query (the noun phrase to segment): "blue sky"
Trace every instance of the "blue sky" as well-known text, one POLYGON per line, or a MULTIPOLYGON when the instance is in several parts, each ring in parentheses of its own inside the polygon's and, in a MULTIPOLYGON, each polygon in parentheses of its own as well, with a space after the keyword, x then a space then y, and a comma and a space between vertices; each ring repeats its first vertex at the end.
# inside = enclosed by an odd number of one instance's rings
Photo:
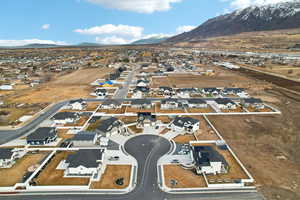
POLYGON ((0 23, 0 46, 9 45, 20 45, 30 43, 38 43, 75 44, 83 42, 95 42, 109 44, 127 43, 138 39, 150 37, 156 35, 172 35, 189 30, 199 25, 208 19, 217 15, 237 8, 241 8, 250 5, 259 1, 277 2, 282 0, 180 0, 4 0, 1 2, 0 23))

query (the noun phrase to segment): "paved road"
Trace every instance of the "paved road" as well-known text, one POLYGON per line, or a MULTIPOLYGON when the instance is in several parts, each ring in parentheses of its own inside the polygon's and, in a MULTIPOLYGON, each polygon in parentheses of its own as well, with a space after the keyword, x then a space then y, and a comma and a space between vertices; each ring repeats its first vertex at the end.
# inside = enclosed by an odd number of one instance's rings
POLYGON ((262 200, 262 197, 257 193, 250 192, 248 193, 222 193, 200 194, 169 194, 161 191, 157 184, 157 172, 156 168, 158 159, 169 151, 171 147, 171 145, 169 141, 159 136, 151 135, 141 135, 130 139, 125 143, 124 148, 128 153, 136 158, 139 166, 137 184, 136 188, 130 193, 122 195, 100 195, 93 194, 85 195, 85 192, 79 192, 76 194, 65 194, 68 192, 62 192, 59 194, 37 194, 30 196, 10 196, 0 197, 0 200, 50 200, 94 200, 98 199, 103 200, 171 200, 212 200, 262 200))
POLYGON ((114 95, 114 99, 121 99, 126 98, 127 95, 129 90, 130 85, 132 82, 135 72, 135 70, 131 70, 133 71, 129 72, 127 79, 125 83, 122 88, 118 90, 116 94, 114 95))

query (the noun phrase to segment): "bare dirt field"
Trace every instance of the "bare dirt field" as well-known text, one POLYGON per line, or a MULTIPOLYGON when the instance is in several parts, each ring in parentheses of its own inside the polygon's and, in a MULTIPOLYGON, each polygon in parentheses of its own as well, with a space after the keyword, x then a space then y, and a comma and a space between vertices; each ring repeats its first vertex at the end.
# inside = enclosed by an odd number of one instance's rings
POLYGON ((190 142, 191 141, 195 141, 196 139, 194 135, 192 134, 186 134, 184 135, 180 135, 174 138, 173 141, 176 143, 182 144, 186 144, 190 142))
POLYGON ((196 175, 193 171, 184 169, 178 165, 164 165, 163 168, 164 171, 165 183, 168 187, 173 188, 190 188, 207 187, 204 177, 196 175), (172 180, 176 180, 177 182, 178 183, 174 186, 172 186, 171 181, 172 180))
POLYGON ((38 103, 51 102, 51 103, 64 100, 70 99, 81 98, 85 98, 90 97, 89 93, 91 92, 92 87, 90 83, 99 78, 102 78, 112 70, 108 68, 104 68, 102 69, 81 69, 66 75, 56 77, 54 80, 44 84, 42 84, 36 88, 25 89, 21 91, 19 91, 13 95, 9 97, 9 101, 13 102, 24 103, 24 102, 29 103, 38 103))
POLYGON ((0 185, 1 187, 10 186, 12 186, 21 181, 22 181, 23 176, 25 175, 29 167, 39 163, 43 158, 45 158, 48 153, 40 153, 38 154, 28 154, 23 157, 16 162, 13 166, 12 168, 6 169, 0 169, 0 180, 1 178, 0 185))
POLYGON ((67 158, 69 154, 75 153, 73 152, 68 152, 64 151, 66 152, 61 152, 56 154, 52 160, 48 163, 46 167, 39 175, 34 181, 39 185, 88 185, 89 181, 89 178, 64 178, 64 170, 56 170, 56 168, 61 161, 67 158))
POLYGON ((93 189, 123 189, 129 186, 130 181, 131 171, 132 166, 130 165, 107 165, 107 166, 103 175, 102 176, 100 181, 91 183, 91 188, 93 189), (115 181, 119 178, 124 178, 124 185, 120 186, 115 183, 115 181))
POLYGON ((300 96, 295 94, 275 87, 274 89, 261 92, 259 95, 268 96, 280 100, 270 105, 277 107, 282 113, 282 115, 264 116, 208 116, 210 120, 216 127, 242 162, 253 176, 260 191, 265 195, 267 199, 273 200, 277 199, 284 200, 288 199, 292 200, 296 200, 300 199, 300 159, 299 155, 300 147, 299 143, 300 139, 300 122, 300 96))

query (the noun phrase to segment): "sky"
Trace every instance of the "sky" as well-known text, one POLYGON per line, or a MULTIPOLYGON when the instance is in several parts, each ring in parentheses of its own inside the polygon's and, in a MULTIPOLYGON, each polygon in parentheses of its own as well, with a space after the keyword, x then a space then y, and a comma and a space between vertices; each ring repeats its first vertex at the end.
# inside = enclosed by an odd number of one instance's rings
POLYGON ((108 44, 123 44, 130 43, 137 40, 155 36, 160 37, 170 36, 189 31, 198 26, 210 18, 252 5, 259 5, 282 2, 288 0, 2 0, 0 16, 0 46, 19 46, 34 43, 67 45, 85 42, 108 44))

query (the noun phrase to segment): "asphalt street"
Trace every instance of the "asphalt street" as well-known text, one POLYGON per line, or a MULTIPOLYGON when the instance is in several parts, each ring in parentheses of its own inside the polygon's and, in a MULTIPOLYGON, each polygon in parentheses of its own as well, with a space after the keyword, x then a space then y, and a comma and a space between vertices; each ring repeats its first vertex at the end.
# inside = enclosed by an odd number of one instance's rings
POLYGON ((227 193, 194 194, 172 194, 166 193, 160 190, 157 183, 157 162, 160 157, 169 152, 171 145, 169 141, 163 137, 152 135, 140 135, 130 139, 125 143, 124 148, 127 153, 135 157, 138 163, 138 175, 136 187, 133 191, 127 194, 117 195, 85 194, 85 192, 77 192, 77 194, 68 194, 68 192, 40 194, 29 194, 32 196, 6 196, 0 197, 0 200, 97 200, 95 199, 104 200, 174 200, 179 200, 183 199, 190 200, 252 200, 262 200, 263 198, 257 192, 241 193, 235 193, 231 192, 227 193))

